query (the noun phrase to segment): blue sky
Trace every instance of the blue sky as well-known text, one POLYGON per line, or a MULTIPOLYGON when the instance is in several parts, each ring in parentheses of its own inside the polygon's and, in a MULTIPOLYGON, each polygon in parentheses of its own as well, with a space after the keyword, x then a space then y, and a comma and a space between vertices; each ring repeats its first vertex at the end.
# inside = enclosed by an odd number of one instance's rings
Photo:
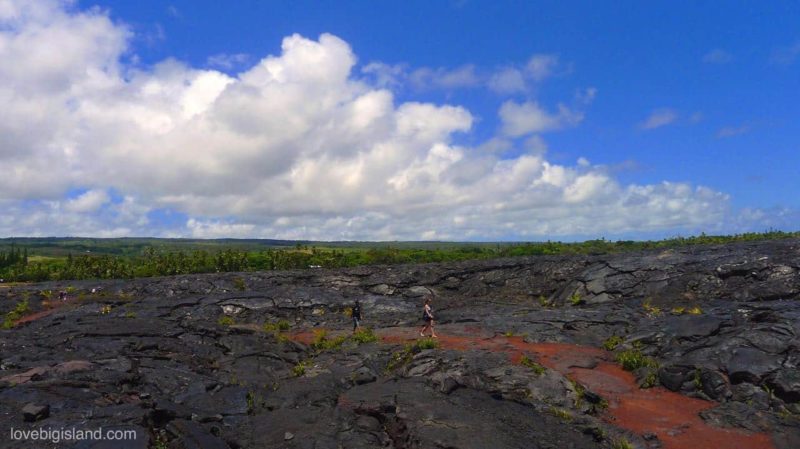
POLYGON ((3 60, 22 59, 17 68, 0 72, 12 105, 0 134, 0 163, 15 169, 0 201, 9 212, 0 222, 0 233, 8 235, 128 235, 389 240, 393 239, 516 240, 662 237, 676 235, 798 229, 800 157, 800 5, 796 2, 649 2, 491 2, 486 1, 346 2, 79 1, 75 3, 0 1, 0 34, 10 42, 3 60), (62 48, 58 56, 25 48, 62 48), (26 76, 25 69, 54 76, 26 76), (57 39, 67 29, 74 40, 57 39))

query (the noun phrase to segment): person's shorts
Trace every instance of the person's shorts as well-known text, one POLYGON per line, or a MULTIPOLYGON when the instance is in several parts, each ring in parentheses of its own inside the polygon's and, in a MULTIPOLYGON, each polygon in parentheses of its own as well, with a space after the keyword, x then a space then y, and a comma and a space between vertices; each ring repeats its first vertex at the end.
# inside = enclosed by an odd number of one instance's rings
POLYGON ((423 319, 425 322, 429 322, 432 321, 432 317, 425 315, 424 317, 423 315, 423 319))
POLYGON ((360 325, 360 319, 354 317, 353 319, 353 323, 354 327, 359 327, 360 325))

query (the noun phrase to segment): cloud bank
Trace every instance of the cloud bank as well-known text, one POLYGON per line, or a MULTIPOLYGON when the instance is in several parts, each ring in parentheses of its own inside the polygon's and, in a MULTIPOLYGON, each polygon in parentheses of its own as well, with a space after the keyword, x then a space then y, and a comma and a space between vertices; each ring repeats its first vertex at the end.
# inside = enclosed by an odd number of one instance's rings
MULTIPOLYGON (((168 59, 150 68, 121 63, 131 52, 131 32, 99 9, 77 10, 55 1, 0 0, 0 60, 16 62, 0 66, 0 165, 4 174, 0 179, 0 235, 130 235, 328 239, 520 239, 707 230, 720 223, 728 212, 728 196, 708 188, 667 181, 650 185, 622 185, 605 167, 593 165, 584 159, 572 166, 548 162, 541 134, 579 125, 595 91, 588 89, 580 105, 548 107, 534 100, 506 101, 497 109, 502 125, 496 137, 473 147, 458 145, 459 137, 472 132, 476 119, 470 111, 457 105, 396 101, 390 80, 381 83, 364 77, 351 46, 329 33, 313 39, 294 34, 283 39, 280 55, 269 55, 234 76, 168 59), (491 149, 515 147, 512 158, 491 149)), ((542 56, 530 60, 517 81, 512 73, 498 83, 508 90, 521 89, 526 79, 541 80, 551 75, 558 61, 554 57, 542 56)), ((415 71, 418 80, 455 86, 477 83, 472 65, 451 72, 415 71)), ((651 116, 644 128, 663 126, 675 118, 651 116)))

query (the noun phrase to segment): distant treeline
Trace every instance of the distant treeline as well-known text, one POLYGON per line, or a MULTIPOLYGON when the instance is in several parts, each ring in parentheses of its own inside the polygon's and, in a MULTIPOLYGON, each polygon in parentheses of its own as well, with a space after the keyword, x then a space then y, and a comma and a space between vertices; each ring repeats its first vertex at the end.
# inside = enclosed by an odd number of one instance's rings
POLYGON ((658 241, 609 241, 602 239, 573 243, 555 242, 479 244, 451 244, 437 249, 407 248, 387 246, 368 248, 321 248, 298 244, 292 248, 251 251, 236 249, 227 249, 212 251, 201 249, 187 251, 146 248, 137 255, 84 254, 30 261, 28 248, 12 247, 5 251, 0 251, 0 279, 7 281, 31 281, 132 278, 198 273, 296 269, 318 267, 331 268, 363 265, 441 262, 519 256, 571 254, 603 254, 635 250, 676 248, 689 245, 712 244, 760 240, 768 240, 800 237, 800 232, 769 231, 762 233, 749 233, 730 236, 716 236, 704 235, 684 238, 680 237, 658 241))

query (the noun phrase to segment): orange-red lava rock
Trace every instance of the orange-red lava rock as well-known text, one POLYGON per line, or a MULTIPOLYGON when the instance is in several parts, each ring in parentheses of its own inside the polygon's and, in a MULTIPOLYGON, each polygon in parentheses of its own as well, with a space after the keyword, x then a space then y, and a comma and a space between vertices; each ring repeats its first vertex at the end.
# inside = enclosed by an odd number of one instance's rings
MULTIPOLYGON (((464 335, 453 329, 439 332, 438 340, 442 348, 457 350, 485 350, 493 352, 506 352, 513 363, 518 363, 523 355, 563 374, 603 397, 609 402, 606 418, 615 425, 639 434, 651 433, 656 435, 666 449, 704 448, 725 449, 769 449, 774 447, 769 436, 762 433, 751 433, 740 430, 713 427, 701 419, 699 412, 714 407, 715 403, 687 397, 660 387, 640 390, 633 375, 612 362, 608 352, 601 349, 561 343, 525 343, 521 337, 504 337, 483 335, 476 329, 471 329, 464 335)), ((377 331, 385 342, 396 343, 412 341, 416 333, 415 329, 397 329, 377 331)))

